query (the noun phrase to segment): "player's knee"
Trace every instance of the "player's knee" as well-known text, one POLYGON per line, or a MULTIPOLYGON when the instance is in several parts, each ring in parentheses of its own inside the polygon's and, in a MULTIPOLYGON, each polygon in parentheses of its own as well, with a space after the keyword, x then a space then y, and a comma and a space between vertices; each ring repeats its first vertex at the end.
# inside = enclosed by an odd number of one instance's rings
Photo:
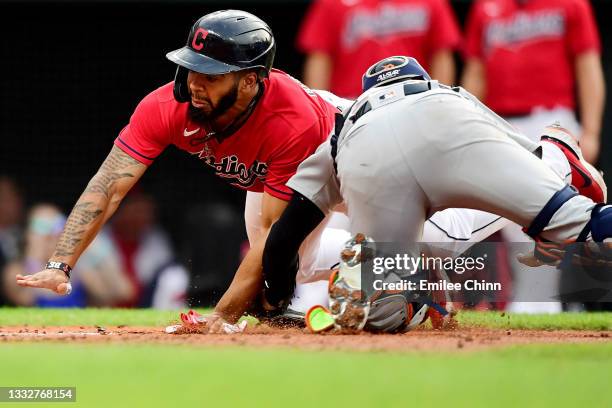
POLYGON ((535 239, 537 239, 541 233, 548 225, 555 214, 566 202, 578 195, 578 193, 571 185, 567 185, 556 193, 555 193, 533 220, 531 224, 524 230, 526 234, 535 239))

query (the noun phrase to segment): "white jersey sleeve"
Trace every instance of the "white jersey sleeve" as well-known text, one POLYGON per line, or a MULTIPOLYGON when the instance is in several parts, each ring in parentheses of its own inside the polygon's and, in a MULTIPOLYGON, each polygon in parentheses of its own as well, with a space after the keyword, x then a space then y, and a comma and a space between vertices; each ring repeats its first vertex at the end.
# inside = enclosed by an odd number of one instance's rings
POLYGON ((318 147, 315 153, 302 162, 299 166, 295 175, 287 182, 287 186, 301 194, 313 202, 324 214, 328 214, 333 209, 342 203, 339 184, 333 164, 330 141, 326 141, 318 147))
POLYGON ((315 89, 313 91, 321 97, 322 99, 336 107, 340 112, 344 112, 346 109, 350 108, 354 101, 349 99, 342 98, 328 91, 315 89))
MULTIPOLYGON (((287 186, 301 194, 313 202, 324 214, 329 214, 332 210, 344 212, 343 201, 340 193, 339 184, 334 167, 331 152, 331 147, 329 139, 323 143, 317 148, 316 152, 300 164, 295 175, 287 182, 287 186)), ((327 102, 337 107, 338 110, 342 112, 350 108, 354 101, 339 97, 330 92, 323 90, 312 90, 327 102)))

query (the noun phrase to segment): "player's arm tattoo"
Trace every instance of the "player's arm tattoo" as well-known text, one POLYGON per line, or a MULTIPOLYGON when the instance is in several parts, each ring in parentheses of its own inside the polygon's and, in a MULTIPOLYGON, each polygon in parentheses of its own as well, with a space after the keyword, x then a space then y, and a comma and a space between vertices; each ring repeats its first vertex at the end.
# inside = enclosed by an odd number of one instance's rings
MULTIPOLYGON (((84 240, 88 243, 93 238, 90 226, 98 222, 100 217, 106 213, 109 206, 110 199, 115 189, 115 184, 122 179, 135 177, 134 166, 143 165, 114 145, 111 151, 96 174, 90 181, 68 218, 55 250, 53 257, 69 257, 75 254, 84 240)), ((97 228, 93 228, 96 233, 97 228)))
POLYGON ((126 169, 132 166, 140 164, 140 163, 114 145, 111 152, 102 165, 96 175, 90 182, 85 190, 85 193, 99 193, 103 194, 107 197, 109 197, 109 191, 115 181, 122 178, 131 177, 135 175, 126 170, 126 169))

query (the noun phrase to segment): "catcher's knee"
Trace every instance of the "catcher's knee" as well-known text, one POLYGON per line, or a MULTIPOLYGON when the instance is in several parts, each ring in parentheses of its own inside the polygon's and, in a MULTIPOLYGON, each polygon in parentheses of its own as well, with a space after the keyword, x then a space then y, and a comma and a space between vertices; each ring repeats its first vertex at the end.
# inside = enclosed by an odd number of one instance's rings
MULTIPOLYGON (((588 241, 603 242, 612 238, 612 206, 601 204, 597 204, 592 209, 590 218, 575 241, 581 242, 588 241)), ((551 198, 525 231, 526 233, 537 241, 541 233, 548 225, 555 214, 565 203, 578 195, 578 192, 572 187, 568 185, 556 193, 551 198)))
POLYGON ((534 239, 537 240, 542 231, 546 228, 557 211, 568 201, 578 195, 578 192, 572 187, 567 184, 564 188, 555 193, 533 220, 529 227, 523 230, 525 233, 534 239))

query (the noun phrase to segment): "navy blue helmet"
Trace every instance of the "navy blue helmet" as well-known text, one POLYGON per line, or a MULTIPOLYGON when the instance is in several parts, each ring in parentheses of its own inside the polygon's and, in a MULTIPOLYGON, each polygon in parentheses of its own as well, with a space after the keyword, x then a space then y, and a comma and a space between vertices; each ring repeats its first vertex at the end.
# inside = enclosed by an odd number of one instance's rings
POLYGON ((184 47, 168 53, 166 57, 178 65, 175 77, 175 85, 174 90, 175 98, 180 102, 190 101, 187 86, 187 75, 190 70, 204 74, 216 75, 248 69, 259 69, 263 75, 267 76, 272 66, 275 54, 276 44, 271 30, 265 22, 250 13, 238 10, 223 10, 208 14, 202 17, 192 26, 187 43, 184 47))
POLYGON ((379 61, 372 65, 364 74, 362 78, 362 91, 364 92, 373 87, 382 85, 404 79, 410 79, 431 80, 430 76, 415 58, 403 56, 392 56, 379 61))

